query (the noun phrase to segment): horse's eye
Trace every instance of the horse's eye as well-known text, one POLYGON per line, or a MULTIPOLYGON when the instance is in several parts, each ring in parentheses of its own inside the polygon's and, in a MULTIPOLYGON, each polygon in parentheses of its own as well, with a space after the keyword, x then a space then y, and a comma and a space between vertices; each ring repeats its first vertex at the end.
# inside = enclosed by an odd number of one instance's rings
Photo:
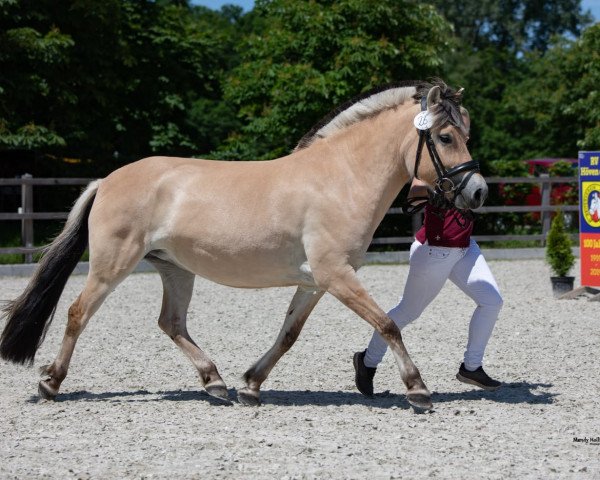
POLYGON ((444 144, 448 144, 452 143, 452 139, 451 135, 447 134, 443 134, 439 136, 440 141, 444 144))

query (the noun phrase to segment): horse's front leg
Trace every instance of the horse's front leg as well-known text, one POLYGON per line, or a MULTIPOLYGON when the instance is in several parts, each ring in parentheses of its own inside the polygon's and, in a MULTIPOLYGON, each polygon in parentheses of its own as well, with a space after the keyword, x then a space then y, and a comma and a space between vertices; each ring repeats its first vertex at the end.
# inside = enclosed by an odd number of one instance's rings
POLYGON ((418 409, 428 410, 432 408, 431 395, 424 383, 417 368, 411 359, 403 343, 400 331, 394 323, 369 295, 358 279, 354 270, 350 266, 344 273, 329 278, 327 290, 375 328, 389 346, 397 362, 402 380, 407 388, 407 399, 412 406, 418 409))
POLYGON ((238 400, 245 405, 256 406, 260 404, 260 388, 270 372, 277 362, 291 347, 298 337, 309 315, 324 293, 320 290, 310 290, 299 286, 288 309, 284 323, 273 346, 243 375, 247 386, 238 391, 238 400))

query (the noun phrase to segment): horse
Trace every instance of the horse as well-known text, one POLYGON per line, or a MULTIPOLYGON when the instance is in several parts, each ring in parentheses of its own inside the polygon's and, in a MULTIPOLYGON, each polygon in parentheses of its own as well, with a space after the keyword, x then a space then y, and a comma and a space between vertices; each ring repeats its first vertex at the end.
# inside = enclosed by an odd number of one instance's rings
POLYGON ((5 327, 0 338, 0 356, 10 362, 31 365, 49 327, 65 284, 85 250, 89 248, 89 271, 83 290, 70 306, 62 344, 53 363, 42 367, 38 389, 41 399, 54 400, 67 373, 77 339, 108 295, 145 258, 156 268, 163 282, 163 296, 158 325, 193 363, 207 394, 230 403, 227 387, 215 365, 190 336, 185 323, 196 275, 224 285, 242 288, 297 287, 274 345, 244 373, 245 386, 237 390, 238 401, 243 405, 260 406, 260 387, 280 358, 292 347, 313 308, 327 291, 376 329, 390 346, 406 389, 407 401, 416 409, 432 409, 431 395, 403 343, 399 329, 362 286, 357 274, 376 228, 404 185, 416 176, 461 209, 479 208, 487 195, 487 185, 467 148, 469 115, 461 104, 462 94, 439 80, 429 82, 408 82, 369 91, 334 110, 305 135, 289 155, 272 160, 238 162, 155 156, 125 165, 104 178, 90 183, 75 203, 60 234, 50 243, 23 293, 4 307, 5 327))

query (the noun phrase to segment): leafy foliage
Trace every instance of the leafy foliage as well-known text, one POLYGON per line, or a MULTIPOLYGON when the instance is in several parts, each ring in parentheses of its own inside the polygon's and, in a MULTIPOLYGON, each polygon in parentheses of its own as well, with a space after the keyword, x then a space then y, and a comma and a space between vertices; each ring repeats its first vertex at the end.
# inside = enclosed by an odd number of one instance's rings
POLYGON ((269 158, 286 154, 319 118, 341 102, 373 86, 394 81, 441 76, 453 85, 466 87, 465 103, 472 115, 471 152, 481 162, 484 174, 495 172, 495 162, 543 156, 572 158, 577 149, 592 149, 600 145, 600 105, 597 86, 600 82, 600 24, 586 28, 590 18, 582 12, 579 0, 519 1, 466 0, 459 4, 445 1, 371 0, 257 0, 255 10, 245 14, 239 7, 227 6, 218 11, 193 6, 186 0, 74 0, 66 3, 49 0, 0 0, 0 150, 28 150, 47 160, 48 170, 58 167, 72 172, 76 165, 49 159, 83 159, 90 175, 102 175, 120 165, 150 154, 159 154, 237 159, 269 158))
POLYGON ((575 44, 567 60, 566 77, 574 82, 571 94, 571 103, 565 105, 564 115, 577 119, 577 123, 583 126, 583 135, 577 139, 577 146, 581 149, 595 149, 600 145, 600 29, 600 22, 585 31, 582 36, 575 44))
POLYGON ((552 270, 556 276, 561 277, 566 276, 572 267, 575 260, 571 248, 571 240, 565 230, 564 219, 561 212, 556 212, 551 224, 551 227, 547 237, 546 259, 552 270))
POLYGON ((221 79, 236 57, 233 50, 240 37, 234 22, 242 12, 230 6, 221 13, 198 7, 189 7, 185 1, 167 1, 77 0, 70 2, 56 2, 52 0, 3 1, 0 9, 0 148, 34 149, 49 154, 94 160, 95 176, 119 165, 153 153, 169 153, 173 155, 189 155, 214 150, 237 123, 234 111, 221 101, 221 79))
POLYGON ((554 36, 568 34, 579 37, 583 25, 591 23, 591 15, 582 12, 580 0, 527 1, 523 0, 504 2, 492 0, 467 0, 460 2, 449 2, 445 0, 431 0, 430 2, 453 24, 457 36, 464 42, 464 46, 476 51, 487 50, 491 48, 516 54, 531 51, 545 52, 554 36))
POLYGON ((377 2, 351 0, 298 2, 291 0, 257 1, 256 13, 264 19, 264 28, 245 39, 241 47, 241 64, 231 72, 225 85, 225 98, 237 106, 244 126, 232 135, 219 153, 227 158, 270 158, 286 154, 310 127, 321 117, 338 104, 368 88, 396 80, 425 77, 438 71, 442 63, 442 54, 448 50, 449 27, 430 5, 400 0, 384 0, 377 2))
POLYGON ((545 56, 530 55, 524 70, 527 74, 520 81, 507 88, 504 98, 504 103, 507 114, 504 118, 498 119, 497 127, 513 139, 507 143, 507 155, 529 158, 549 156, 571 158, 575 157, 578 149, 592 149, 600 146, 600 110, 599 106, 600 58, 600 23, 588 28, 580 39, 576 41, 558 40, 545 56))
POLYGON ((491 0, 468 0, 459 4, 437 0, 432 0, 434 4, 454 26, 459 46, 445 64, 446 76, 453 84, 463 86, 466 90, 465 103, 472 114, 471 151, 482 163, 484 173, 489 173, 492 168, 491 163, 500 160, 511 160, 545 156, 573 158, 576 148, 571 129, 564 129, 565 122, 570 123, 574 118, 563 116, 559 120, 555 111, 571 103, 573 98, 563 84, 570 83, 561 68, 562 58, 557 58, 557 46, 568 41, 564 39, 577 37, 591 21, 590 15, 582 11, 580 0, 554 0, 543 2, 495 2, 491 0), (547 125, 556 120, 550 130, 547 125))
POLYGON ((42 148, 66 144, 64 133, 59 130, 53 118, 51 104, 60 110, 66 110, 72 106, 72 97, 65 89, 60 93, 55 90, 56 85, 62 83, 61 76, 68 63, 68 55, 73 46, 71 37, 50 26, 41 32, 36 29, 36 16, 27 12, 30 5, 20 5, 15 1, 1 1, 0 6, 0 70, 3 74, 0 78, 0 146, 7 148, 42 148))

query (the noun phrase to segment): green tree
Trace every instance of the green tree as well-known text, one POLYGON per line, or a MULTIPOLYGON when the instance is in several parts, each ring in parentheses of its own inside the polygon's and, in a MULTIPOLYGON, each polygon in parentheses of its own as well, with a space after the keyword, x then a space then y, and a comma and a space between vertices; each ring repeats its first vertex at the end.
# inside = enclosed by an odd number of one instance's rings
POLYGON ((576 41, 565 71, 567 79, 573 80, 572 104, 567 99, 563 105, 565 116, 576 118, 577 124, 582 126, 583 134, 577 138, 577 145, 578 149, 597 149, 600 145, 600 22, 585 30, 581 38, 576 41))
POLYGON ((510 149, 506 154, 514 156, 520 154, 525 158, 549 156, 571 158, 575 157, 578 149, 594 149, 600 144, 600 36, 600 23, 586 29, 580 39, 574 41, 560 40, 543 56, 529 56, 525 74, 522 80, 507 88, 503 103, 508 114, 496 124, 513 139, 508 145, 510 149))
MULTIPOLYGON (((521 116, 521 108, 514 104, 513 86, 526 82, 530 83, 529 88, 535 91, 537 82, 543 79, 531 64, 549 54, 548 63, 557 62, 550 51, 557 38, 578 36, 584 27, 590 23, 591 15, 582 11, 580 0, 567 0, 500 2, 488 0, 468 0, 459 4, 437 0, 431 0, 436 7, 454 27, 458 46, 445 62, 446 77, 453 84, 465 87, 465 104, 472 114, 471 153, 481 161, 484 172, 489 173, 492 169, 491 162, 501 159, 508 160, 527 158, 534 155, 534 144, 540 144, 539 139, 529 135, 533 128, 543 129, 542 124, 529 118, 532 111, 541 117, 552 117, 554 113, 537 105, 532 105, 526 119, 521 116)), ((563 129, 557 137, 554 132, 546 131, 546 137, 564 138, 568 129, 563 129)), ((527 105, 529 93, 516 101, 527 105)), ((551 156, 563 156, 562 152, 556 152, 551 156)))
POLYGON ((460 2, 449 2, 445 0, 429 0, 454 27, 455 33, 465 47, 475 51, 485 50, 491 47, 496 49, 507 50, 513 54, 533 50, 543 52, 550 46, 552 37, 565 35, 580 36, 583 27, 593 21, 590 13, 582 11, 581 0, 524 0, 505 2, 499 2, 495 0, 467 0, 460 2))
POLYGON ((240 46, 241 64, 230 73, 225 84, 225 99, 237 106, 243 127, 231 135, 227 143, 215 156, 246 159, 275 157, 287 153, 315 122, 336 105, 370 87, 397 80, 427 77, 440 71, 444 53, 449 50, 449 26, 431 6, 406 0, 384 0, 377 2, 354 0, 300 2, 289 0, 258 0, 254 14, 263 21, 260 31, 248 37, 240 46))
POLYGON ((33 149, 66 145, 64 132, 60 132, 52 118, 53 108, 68 109, 73 105, 73 96, 63 88, 58 92, 57 84, 63 83, 61 77, 67 65, 74 43, 70 37, 51 25, 41 28, 35 14, 22 6, 15 0, 0 0, 0 147, 33 149))
POLYGON ((222 102, 221 79, 236 60, 234 49, 244 29, 238 32, 236 22, 243 23, 240 10, 230 7, 220 12, 189 6, 187 1, 163 0, 152 1, 100 0, 75 0, 68 2, 49 0, 0 0, 0 148, 34 149, 40 154, 90 159, 94 174, 99 175, 123 163, 151 154, 189 155, 214 150, 237 124, 235 112, 222 102))
POLYGON ((208 152, 216 147, 226 133, 220 123, 222 119, 226 126, 235 121, 234 113, 221 104, 220 82, 222 74, 228 69, 235 38, 230 18, 201 7, 191 9, 185 5, 168 2, 123 2, 123 10, 126 17, 122 31, 125 47, 119 67, 125 81, 123 108, 115 113, 115 121, 119 134, 114 147, 129 157, 159 152, 177 155, 189 155, 196 152, 208 152))

